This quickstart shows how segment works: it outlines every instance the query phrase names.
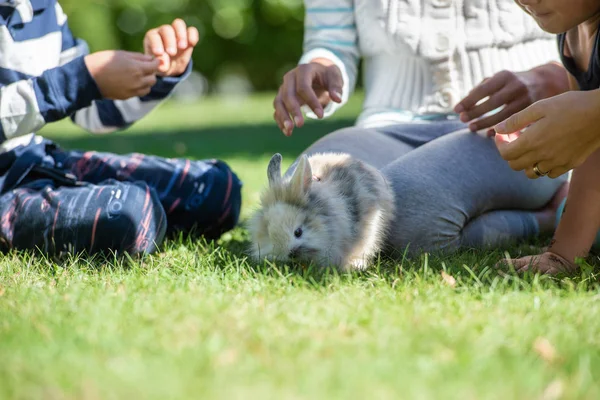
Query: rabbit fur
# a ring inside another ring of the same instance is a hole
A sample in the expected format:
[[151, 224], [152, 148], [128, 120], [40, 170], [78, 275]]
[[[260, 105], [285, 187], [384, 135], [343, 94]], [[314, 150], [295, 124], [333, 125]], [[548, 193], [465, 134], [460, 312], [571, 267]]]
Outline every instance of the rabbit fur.
[[251, 256], [256, 261], [266, 258], [271, 260], [312, 262], [320, 267], [333, 266], [342, 271], [365, 269], [381, 249], [394, 212], [394, 201], [392, 191], [384, 177], [374, 168], [343, 153], [319, 153], [309, 157], [302, 155], [291, 177], [281, 178], [281, 154], [275, 154], [270, 160], [267, 171], [269, 185], [261, 195], [261, 206], [250, 221], [249, 228], [252, 238]]

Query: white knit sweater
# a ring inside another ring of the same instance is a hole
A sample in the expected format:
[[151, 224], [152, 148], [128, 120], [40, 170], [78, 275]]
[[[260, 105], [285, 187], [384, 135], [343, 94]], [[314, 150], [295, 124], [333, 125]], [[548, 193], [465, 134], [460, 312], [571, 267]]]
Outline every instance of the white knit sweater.
[[[511, 0], [304, 0], [306, 8], [303, 63], [318, 57], [330, 58], [341, 69], [344, 81], [343, 96], [344, 104], [355, 87], [359, 57], [363, 58], [365, 101], [357, 124], [361, 126], [378, 126], [411, 120], [432, 114], [452, 113], [452, 109], [476, 84], [502, 70], [523, 71], [548, 62], [559, 60], [555, 38], [541, 31], [532, 19]], [[325, 117], [330, 115], [342, 105], [331, 102], [326, 108]], [[309, 117], [315, 118], [314, 114], [307, 112]]]

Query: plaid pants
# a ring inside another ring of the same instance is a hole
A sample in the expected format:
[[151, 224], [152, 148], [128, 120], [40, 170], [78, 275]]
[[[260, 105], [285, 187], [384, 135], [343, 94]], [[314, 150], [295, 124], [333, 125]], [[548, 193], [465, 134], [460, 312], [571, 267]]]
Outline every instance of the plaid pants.
[[120, 155], [93, 152], [65, 151], [49, 140], [44, 140], [40, 143], [31, 143], [0, 154], [0, 250], [17, 249], [39, 249], [48, 254], [85, 251], [91, 253], [107, 251], [136, 253], [152, 253], [162, 242], [166, 234], [194, 230], [210, 239], [218, 238], [222, 233], [231, 229], [237, 224], [241, 206], [241, 181], [224, 162], [217, 160], [168, 159], [140, 154]]

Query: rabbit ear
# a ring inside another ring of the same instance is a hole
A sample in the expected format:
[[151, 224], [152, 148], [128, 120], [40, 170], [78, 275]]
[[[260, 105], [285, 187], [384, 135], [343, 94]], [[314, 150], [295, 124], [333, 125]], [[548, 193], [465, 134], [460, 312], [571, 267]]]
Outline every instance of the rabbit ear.
[[292, 189], [295, 193], [303, 195], [307, 193], [310, 188], [312, 181], [312, 170], [307, 156], [303, 155], [298, 162], [297, 166], [291, 179], [291, 185]]
[[272, 156], [272, 157], [268, 165], [267, 173], [268, 177], [269, 185], [272, 186], [280, 182], [281, 180], [281, 164], [282, 158], [281, 154], [277, 153]]

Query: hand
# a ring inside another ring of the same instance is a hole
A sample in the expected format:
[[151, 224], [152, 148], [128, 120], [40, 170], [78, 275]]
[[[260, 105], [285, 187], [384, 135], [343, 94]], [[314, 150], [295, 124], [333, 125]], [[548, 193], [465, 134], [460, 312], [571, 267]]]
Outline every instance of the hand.
[[149, 56], [138, 53], [111, 50], [93, 53], [85, 56], [84, 61], [88, 70], [95, 81], [103, 97], [108, 99], [117, 100], [123, 100], [138, 96], [143, 96], [149, 93], [152, 87], [156, 82], [156, 74], [158, 70], [158, 61]]
[[[563, 93], [569, 89], [567, 75], [564, 67], [554, 63], [549, 63], [527, 71], [514, 73], [509, 71], [502, 71], [485, 80], [471, 91], [462, 101], [457, 104], [454, 110], [460, 114], [460, 120], [466, 123], [471, 122], [468, 127], [472, 131], [476, 131], [489, 128], [511, 116], [511, 115], [524, 109], [537, 101]], [[481, 118], [485, 114], [501, 107], [503, 109], [492, 115]], [[488, 136], [493, 136], [493, 129], [488, 129]], [[477, 104], [486, 98], [488, 99], [479, 104]]]
[[171, 25], [164, 25], [158, 28], [152, 29], [147, 32], [144, 39], [144, 48], [145, 54], [155, 56], [159, 61], [158, 76], [179, 76], [184, 73], [190, 61], [193, 50], [199, 40], [199, 35], [198, 30], [194, 27], [187, 27], [185, 22], [180, 19], [175, 19]]
[[315, 59], [309, 63], [301, 65], [286, 73], [273, 104], [275, 109], [274, 117], [279, 127], [285, 135], [290, 136], [294, 126], [303, 127], [304, 119], [300, 107], [306, 103], [319, 119], [323, 117], [323, 107], [332, 100], [338, 103], [342, 102], [342, 94], [343, 80], [340, 69], [329, 60], [321, 59]]
[[536, 164], [540, 172], [545, 173], [551, 178], [555, 178], [582, 164], [588, 156], [600, 147], [600, 135], [598, 131], [600, 124], [600, 90], [583, 92], [573, 91], [537, 102], [519, 113], [513, 115], [495, 127], [496, 135], [495, 140], [501, 155], [515, 171], [525, 170], [528, 177], [534, 179], [538, 177], [533, 169]]
[[572, 274], [578, 271], [578, 265], [569, 261], [556, 253], [546, 251], [546, 252], [536, 256], [528, 256], [510, 260], [503, 260], [496, 264], [496, 267], [500, 268], [512, 265], [518, 274], [523, 274], [528, 271], [533, 273], [537, 273], [549, 275], [566, 274]]

